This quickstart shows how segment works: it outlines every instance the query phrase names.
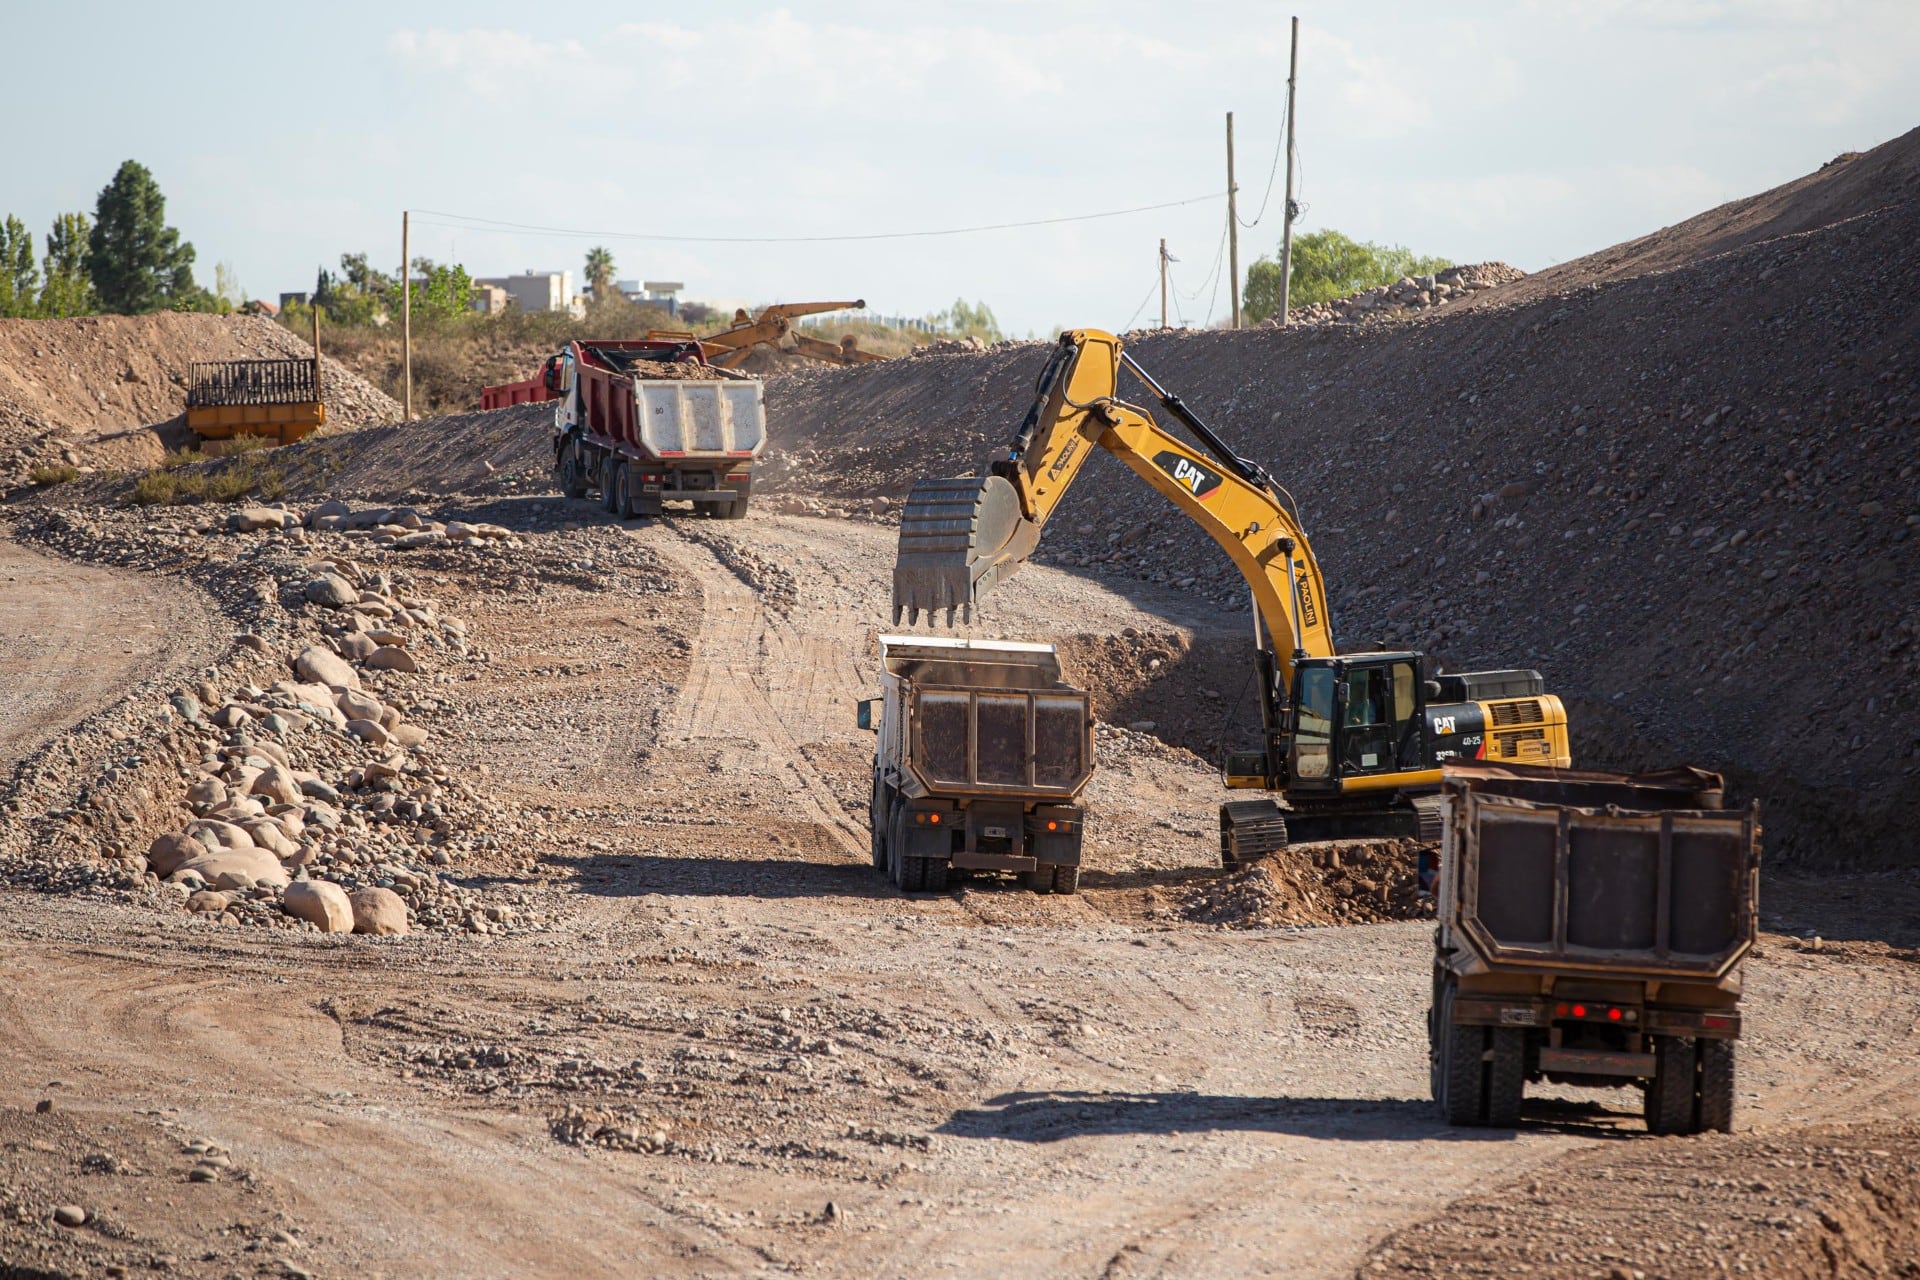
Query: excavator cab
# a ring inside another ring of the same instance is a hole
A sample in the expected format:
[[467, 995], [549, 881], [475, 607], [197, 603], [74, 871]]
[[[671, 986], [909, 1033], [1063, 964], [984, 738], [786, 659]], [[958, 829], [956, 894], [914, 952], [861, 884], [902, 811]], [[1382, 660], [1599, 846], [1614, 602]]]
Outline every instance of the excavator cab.
[[1304, 792], [1352, 790], [1394, 786], [1396, 776], [1424, 769], [1423, 715], [1425, 699], [1420, 656], [1408, 651], [1302, 660], [1295, 665], [1293, 730], [1288, 747], [1287, 774], [1291, 786]]

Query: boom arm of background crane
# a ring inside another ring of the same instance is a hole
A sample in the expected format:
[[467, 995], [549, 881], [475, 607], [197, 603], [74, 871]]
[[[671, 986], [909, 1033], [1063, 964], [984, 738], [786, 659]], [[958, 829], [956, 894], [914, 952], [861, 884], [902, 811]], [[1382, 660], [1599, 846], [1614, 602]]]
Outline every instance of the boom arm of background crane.
[[[1031, 556], [1043, 528], [1091, 453], [1090, 443], [1109, 451], [1181, 509], [1224, 549], [1251, 586], [1258, 614], [1269, 635], [1283, 688], [1290, 683], [1293, 660], [1299, 656], [1331, 656], [1334, 651], [1322, 577], [1307, 539], [1274, 480], [1256, 465], [1240, 457], [1127, 356], [1118, 337], [1094, 330], [1066, 331], [1039, 382], [1036, 398], [1012, 444], [977, 478], [920, 481], [904, 507], [894, 578], [894, 614], [916, 620], [919, 610], [968, 608]], [[1203, 443], [1198, 450], [1161, 429], [1145, 410], [1117, 398], [1118, 372], [1123, 363]]]
[[780, 304], [766, 307], [755, 320], [738, 322], [731, 328], [701, 339], [710, 364], [721, 367], [732, 367], [740, 362], [755, 345], [777, 346], [790, 330], [792, 320], [802, 316], [844, 310], [865, 309], [865, 300]]

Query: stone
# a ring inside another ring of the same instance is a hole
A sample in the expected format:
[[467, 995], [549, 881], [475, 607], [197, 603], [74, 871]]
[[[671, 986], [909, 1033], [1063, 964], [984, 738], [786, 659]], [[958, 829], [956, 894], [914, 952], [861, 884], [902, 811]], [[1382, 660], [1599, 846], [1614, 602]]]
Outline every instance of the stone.
[[295, 671], [306, 681], [328, 686], [360, 687], [360, 677], [353, 667], [331, 651], [316, 645], [303, 649], [295, 660]]
[[410, 550], [422, 548], [446, 541], [446, 536], [443, 532], [433, 529], [423, 529], [394, 539], [389, 545], [392, 550]]
[[56, 1207], [53, 1212], [53, 1219], [60, 1226], [72, 1228], [84, 1225], [88, 1220], [88, 1213], [83, 1207], [69, 1204]]
[[276, 763], [254, 779], [250, 788], [250, 794], [262, 796], [280, 804], [295, 804], [301, 799], [302, 793], [299, 782], [291, 770], [284, 765]]
[[218, 914], [224, 912], [230, 904], [228, 894], [214, 890], [200, 890], [191, 895], [187, 902], [187, 907], [190, 912], [197, 914]]
[[210, 818], [196, 820], [188, 825], [186, 833], [210, 849], [215, 848], [247, 850], [255, 847], [253, 840], [244, 827], [228, 822]]
[[[336, 805], [341, 799], [339, 791], [323, 779], [316, 777], [309, 777], [300, 779], [300, 789], [303, 796]], [[312, 811], [309, 806], [310, 816]]]
[[289, 526], [292, 518], [289, 512], [263, 507], [247, 507], [230, 514], [226, 523], [227, 532], [251, 532], [283, 529]]
[[320, 519], [330, 518], [338, 520], [351, 515], [351, 507], [346, 503], [337, 499], [330, 499], [319, 504], [308, 512], [304, 522], [310, 527], [318, 527], [315, 522]]
[[391, 729], [391, 737], [394, 742], [406, 748], [413, 748], [424, 746], [430, 739], [430, 732], [421, 726], [403, 723]]
[[380, 646], [368, 634], [361, 632], [350, 632], [338, 638], [342, 655], [351, 661], [363, 662], [372, 656]]
[[199, 723], [204, 715], [202, 704], [190, 693], [180, 693], [172, 696], [169, 701], [174, 710], [188, 723]]
[[194, 877], [207, 885], [217, 883], [223, 875], [245, 876], [252, 884], [263, 884], [279, 887], [288, 884], [290, 877], [270, 851], [258, 848], [228, 849], [203, 854], [178, 868], [174, 874], [177, 878]]
[[376, 747], [386, 745], [390, 738], [390, 734], [378, 721], [365, 719], [354, 719], [347, 723], [346, 729], [349, 734], [360, 740]]
[[409, 928], [405, 901], [394, 890], [378, 887], [367, 887], [355, 891], [349, 895], [353, 918], [353, 932], [379, 936], [392, 936], [405, 935]]
[[278, 859], [290, 857], [298, 851], [298, 846], [286, 834], [276, 821], [267, 817], [260, 817], [247, 822], [244, 828], [253, 839], [256, 846], [271, 853]]
[[302, 592], [308, 602], [330, 608], [342, 608], [358, 602], [359, 594], [345, 578], [333, 573], [322, 573], [306, 584]]
[[251, 722], [252, 717], [245, 709], [237, 705], [229, 704], [216, 711], [211, 718], [214, 724], [221, 728], [232, 729], [240, 728]]
[[248, 632], [239, 634], [236, 638], [236, 643], [255, 652], [263, 654], [270, 652], [270, 644], [265, 638], [257, 634]]
[[377, 697], [360, 690], [344, 689], [333, 696], [335, 705], [348, 721], [362, 720], [381, 721], [384, 706]]
[[282, 897], [283, 908], [289, 915], [313, 924], [324, 932], [351, 932], [356, 924], [353, 907], [345, 890], [329, 881], [304, 880], [288, 884]]
[[206, 847], [190, 836], [183, 833], [167, 833], [156, 837], [151, 843], [146, 856], [150, 869], [163, 880], [187, 862], [207, 852]]
[[365, 661], [364, 665], [372, 669], [389, 670], [407, 673], [415, 673], [419, 670], [417, 662], [407, 650], [389, 645], [377, 648]]
[[209, 809], [216, 808], [227, 801], [229, 795], [227, 787], [219, 778], [201, 778], [189, 786], [186, 793], [186, 799], [189, 805], [197, 809]]
[[374, 629], [364, 634], [377, 646], [385, 646], [406, 647], [409, 642], [409, 638], [404, 632], [386, 629]]

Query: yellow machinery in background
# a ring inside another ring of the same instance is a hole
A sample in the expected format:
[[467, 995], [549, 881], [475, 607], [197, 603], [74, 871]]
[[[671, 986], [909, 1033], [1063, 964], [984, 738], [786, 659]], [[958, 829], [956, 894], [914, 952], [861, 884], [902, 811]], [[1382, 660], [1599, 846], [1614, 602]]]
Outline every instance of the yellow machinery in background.
[[197, 362], [191, 366], [186, 415], [187, 426], [201, 440], [224, 441], [239, 436], [267, 437], [283, 445], [303, 438], [326, 424], [325, 403], [316, 313], [311, 358], [261, 359]]

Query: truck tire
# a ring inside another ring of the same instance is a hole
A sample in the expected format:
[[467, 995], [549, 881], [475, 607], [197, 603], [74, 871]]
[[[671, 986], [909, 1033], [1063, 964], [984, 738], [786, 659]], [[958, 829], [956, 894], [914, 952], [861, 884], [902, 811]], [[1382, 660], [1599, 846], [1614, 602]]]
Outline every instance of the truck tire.
[[1697, 1108], [1694, 1120], [1694, 1132], [1732, 1132], [1736, 1081], [1736, 1042], [1730, 1040], [1704, 1039], [1696, 1041], [1699, 1061]]
[[629, 486], [631, 477], [628, 463], [622, 462], [614, 468], [614, 479], [616, 516], [623, 521], [634, 519], [637, 513], [632, 498]]
[[739, 494], [731, 502], [720, 508], [716, 514], [721, 518], [735, 520], [744, 518], [748, 512], [749, 502], [749, 494]]
[[1655, 1075], [1645, 1086], [1644, 1116], [1648, 1132], [1661, 1135], [1681, 1135], [1693, 1132], [1696, 1086], [1696, 1055], [1694, 1043], [1686, 1037], [1660, 1036], [1655, 1039]]
[[562, 447], [554, 469], [556, 486], [565, 498], [577, 500], [585, 495], [587, 488], [583, 475], [577, 444], [569, 439]]
[[922, 891], [933, 893], [945, 893], [947, 886], [949, 863], [946, 858], [918, 858], [913, 860], [921, 864], [919, 880]]
[[1437, 1028], [1440, 1040], [1440, 1095], [1437, 1100], [1445, 1123], [1457, 1126], [1480, 1126], [1486, 1124], [1487, 1080], [1487, 1028], [1474, 1025], [1455, 1025], [1452, 1020], [1454, 990], [1450, 984], [1444, 995]]
[[1515, 1027], [1488, 1028], [1490, 1055], [1487, 1067], [1486, 1122], [1490, 1127], [1517, 1128], [1525, 1087], [1526, 1040], [1524, 1031]]
[[602, 509], [610, 515], [616, 515], [618, 510], [618, 492], [617, 478], [621, 465], [612, 459], [606, 459], [600, 470], [600, 495]]
[[1076, 865], [1055, 865], [1052, 874], [1052, 890], [1055, 894], [1072, 895], [1078, 892], [1080, 867]]
[[1051, 893], [1053, 889], [1053, 878], [1051, 870], [1047, 868], [1038, 868], [1032, 871], [1020, 873], [1021, 884], [1030, 891], [1039, 894]]

